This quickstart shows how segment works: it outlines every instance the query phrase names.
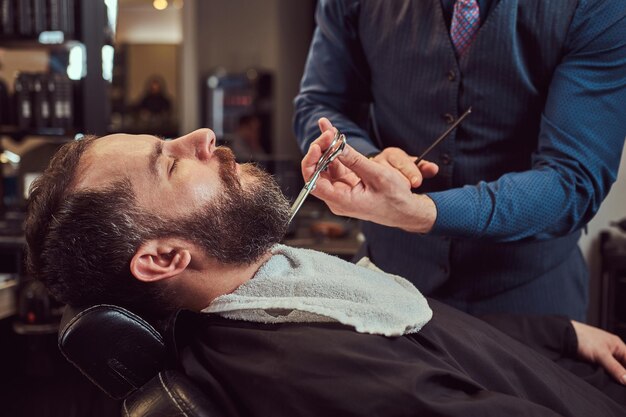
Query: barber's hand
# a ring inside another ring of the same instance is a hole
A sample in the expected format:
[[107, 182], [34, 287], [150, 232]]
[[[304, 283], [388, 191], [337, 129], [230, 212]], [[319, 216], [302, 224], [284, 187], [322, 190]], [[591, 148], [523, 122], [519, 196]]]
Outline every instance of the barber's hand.
[[626, 385], [626, 370], [623, 365], [626, 365], [626, 346], [622, 340], [617, 336], [601, 329], [571, 320], [578, 340], [578, 355], [583, 359], [600, 365], [621, 384]]
[[[439, 169], [438, 165], [423, 159], [418, 165], [414, 164], [418, 157], [409, 155], [402, 149], [395, 147], [390, 147], [385, 149], [371, 159], [382, 164], [396, 169], [401, 172], [410, 184], [412, 188], [417, 188], [422, 184], [423, 178], [431, 178], [435, 176]], [[322, 134], [330, 130], [334, 136], [335, 129], [327, 118], [321, 118], [318, 122], [319, 127]]]
[[436, 164], [424, 160], [420, 161], [418, 165], [414, 164], [418, 157], [411, 156], [401, 149], [396, 147], [390, 147], [385, 149], [371, 159], [382, 164], [387, 165], [400, 171], [409, 181], [412, 188], [418, 188], [422, 183], [423, 178], [433, 178], [437, 173], [439, 168]]
[[[436, 207], [429, 197], [412, 193], [410, 183], [400, 171], [367, 158], [347, 144], [344, 151], [318, 179], [313, 195], [325, 201], [334, 214], [353, 217], [403, 229], [408, 231], [426, 233], [431, 229], [436, 217]], [[316, 168], [316, 164], [323, 153], [331, 144], [335, 131], [328, 120], [324, 118], [319, 121], [323, 134], [314, 141], [302, 161], [302, 173], [305, 180], [310, 179]]]

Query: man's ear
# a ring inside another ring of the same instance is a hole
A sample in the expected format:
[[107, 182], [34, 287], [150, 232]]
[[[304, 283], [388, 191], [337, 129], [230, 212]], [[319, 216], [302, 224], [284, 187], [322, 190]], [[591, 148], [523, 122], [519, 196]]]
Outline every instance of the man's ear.
[[154, 239], [148, 241], [141, 245], [133, 257], [130, 263], [130, 269], [132, 274], [139, 280], [145, 282], [153, 282], [177, 276], [187, 268], [191, 261], [191, 254], [190, 250], [180, 245], [176, 244], [176, 241], [168, 239]]

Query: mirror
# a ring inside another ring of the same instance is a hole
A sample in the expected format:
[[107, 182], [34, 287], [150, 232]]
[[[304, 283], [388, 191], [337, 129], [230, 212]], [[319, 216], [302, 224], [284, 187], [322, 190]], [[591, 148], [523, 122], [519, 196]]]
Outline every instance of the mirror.
[[182, 0], [165, 3], [166, 8], [158, 9], [160, 2], [151, 0], [120, 0], [115, 45], [115, 52], [111, 93], [111, 116], [110, 131], [137, 134], [150, 134], [166, 137], [177, 137], [179, 133], [180, 96], [179, 91], [179, 67], [182, 36]]

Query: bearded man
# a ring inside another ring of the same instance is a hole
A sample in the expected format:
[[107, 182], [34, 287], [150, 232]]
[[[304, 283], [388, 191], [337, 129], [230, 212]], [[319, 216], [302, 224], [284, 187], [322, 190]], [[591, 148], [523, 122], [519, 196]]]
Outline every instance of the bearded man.
[[[287, 226], [288, 203], [271, 177], [252, 165], [237, 165], [230, 150], [216, 147], [213, 131], [202, 129], [168, 142], [152, 136], [119, 134], [76, 141], [64, 146], [32, 188], [26, 225], [29, 268], [60, 301], [77, 306], [104, 302], [121, 305], [148, 317], [162, 317], [178, 309], [207, 313], [195, 316], [177, 348], [180, 367], [210, 395], [218, 390], [228, 396], [240, 415], [460, 415], [626, 416], [624, 388], [599, 367], [580, 368], [580, 358], [601, 364], [617, 381], [624, 381], [626, 348], [618, 338], [600, 330], [558, 317], [491, 319], [518, 341], [484, 322], [424, 297], [408, 281], [373, 268], [354, 265], [320, 253], [279, 245]], [[349, 147], [341, 161], [350, 165], [350, 158], [363, 158]], [[555, 364], [554, 360], [577, 372], [579, 377]]]

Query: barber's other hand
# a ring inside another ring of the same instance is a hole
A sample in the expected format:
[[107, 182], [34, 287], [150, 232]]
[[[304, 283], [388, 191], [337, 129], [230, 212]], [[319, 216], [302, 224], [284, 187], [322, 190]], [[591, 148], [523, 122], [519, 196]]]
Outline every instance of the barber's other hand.
[[390, 147], [385, 149], [374, 157], [372, 159], [377, 162], [396, 169], [404, 175], [410, 183], [412, 188], [417, 188], [422, 184], [423, 178], [432, 178], [437, 174], [439, 167], [434, 163], [423, 160], [417, 165], [415, 163], [417, 157], [409, 155], [402, 149], [395, 147]]
[[622, 340], [617, 336], [601, 329], [571, 320], [578, 340], [578, 355], [583, 359], [600, 365], [621, 384], [626, 385], [626, 370], [624, 367], [626, 364], [626, 346]]
[[[312, 194], [325, 201], [334, 214], [353, 217], [403, 229], [408, 231], [425, 233], [431, 229], [436, 217], [436, 207], [429, 197], [412, 193], [411, 185], [405, 176], [395, 169], [367, 158], [347, 144], [343, 152], [320, 177]], [[319, 121], [323, 134], [314, 141], [302, 161], [302, 173], [305, 180], [310, 179], [316, 169], [316, 165], [323, 152], [330, 146], [335, 132], [328, 120], [324, 118]]]

